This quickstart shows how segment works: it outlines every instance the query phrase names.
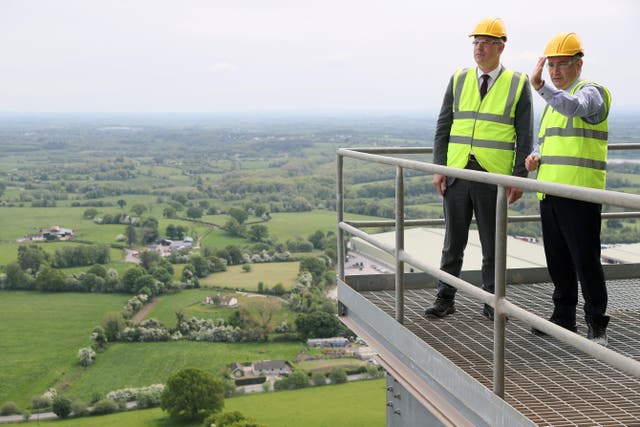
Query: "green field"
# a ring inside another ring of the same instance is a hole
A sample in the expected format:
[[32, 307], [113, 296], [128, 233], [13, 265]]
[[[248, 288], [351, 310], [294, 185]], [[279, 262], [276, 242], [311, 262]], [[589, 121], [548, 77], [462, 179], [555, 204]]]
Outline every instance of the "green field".
[[13, 401], [22, 407], [29, 403], [32, 397], [43, 393], [49, 387], [66, 378], [78, 377], [82, 371], [77, 364], [77, 353], [80, 348], [90, 345], [90, 337], [93, 327], [100, 323], [106, 312], [120, 310], [131, 296], [104, 294], [75, 294], [65, 293], [53, 294], [33, 292], [1, 291], [0, 296], [0, 364], [0, 402]]
[[96, 364], [88, 368], [80, 378], [68, 387], [67, 392], [71, 395], [87, 400], [96, 392], [103, 394], [113, 390], [129, 387], [140, 387], [166, 382], [167, 378], [182, 368], [189, 367], [199, 368], [216, 374], [231, 362], [244, 362], [258, 360], [293, 360], [305, 346], [300, 343], [248, 343], [236, 344], [181, 341], [173, 342], [139, 343], [113, 343], [106, 352], [98, 354]]
[[[173, 295], [160, 296], [157, 303], [147, 315], [146, 318], [155, 318], [159, 320], [167, 327], [174, 327], [176, 322], [176, 312], [181, 311], [185, 314], [186, 318], [194, 317], [199, 318], [209, 318], [215, 320], [221, 318], [226, 320], [236, 308], [216, 307], [211, 305], [203, 304], [207, 296], [218, 294], [230, 295], [238, 299], [240, 307], [246, 307], [251, 313], [253, 304], [257, 302], [261, 301], [261, 297], [254, 297], [242, 295], [231, 291], [221, 291], [201, 288], [201, 289], [186, 290]], [[285, 319], [290, 325], [295, 320], [290, 311], [283, 306], [274, 314], [273, 323], [275, 326]], [[275, 296], [270, 298], [278, 300]]]
[[350, 358], [338, 358], [334, 359], [324, 359], [310, 360], [297, 363], [296, 367], [304, 370], [308, 372], [320, 372], [329, 371], [334, 368], [341, 368], [348, 370], [356, 369], [362, 366], [367, 366], [366, 362], [358, 359]]
[[295, 284], [299, 268], [299, 262], [282, 262], [278, 263], [263, 263], [251, 264], [251, 272], [244, 272], [241, 266], [229, 266], [227, 271], [212, 274], [200, 280], [201, 287], [224, 287], [234, 289], [241, 289], [249, 291], [253, 291], [257, 290], [259, 281], [270, 288], [279, 283], [283, 285], [285, 289], [290, 290]]
[[[240, 411], [245, 415], [269, 427], [380, 427], [386, 426], [385, 411], [385, 380], [361, 381], [338, 385], [315, 387], [300, 390], [269, 393], [259, 393], [226, 399], [224, 411]], [[39, 422], [46, 425], [50, 424], [65, 427], [199, 427], [203, 423], [176, 421], [169, 419], [164, 411], [157, 408], [148, 410], [132, 411], [105, 416]]]
[[[3, 291], [0, 295], [0, 367], [0, 404], [9, 401], [14, 401], [21, 408], [28, 407], [33, 396], [42, 394], [48, 387], [54, 387], [84, 400], [89, 400], [94, 392], [104, 393], [129, 386], [142, 386], [164, 382], [168, 376], [183, 367], [192, 366], [216, 372], [229, 363], [268, 359], [293, 360], [304, 347], [301, 343], [237, 344], [193, 342], [133, 343], [112, 343], [106, 351], [98, 353], [96, 364], [88, 368], [82, 368], [77, 365], [77, 353], [80, 348], [90, 345], [91, 329], [100, 323], [105, 313], [109, 311], [119, 311], [130, 297], [126, 295], [19, 292]], [[175, 316], [170, 324], [175, 324]]]

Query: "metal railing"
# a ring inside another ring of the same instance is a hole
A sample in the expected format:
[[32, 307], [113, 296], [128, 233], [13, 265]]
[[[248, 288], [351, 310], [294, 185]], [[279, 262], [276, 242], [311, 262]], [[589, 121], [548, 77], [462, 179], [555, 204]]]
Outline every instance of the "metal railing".
[[[591, 341], [567, 330], [509, 301], [506, 294], [507, 222], [538, 220], [538, 215], [508, 217], [506, 189], [512, 187], [568, 198], [636, 210], [632, 212], [604, 213], [602, 219], [640, 217], [640, 196], [607, 190], [601, 190], [539, 181], [532, 179], [443, 166], [392, 156], [397, 155], [430, 154], [433, 148], [403, 148], [395, 147], [385, 148], [376, 147], [372, 148], [342, 148], [337, 150], [337, 198], [338, 234], [338, 277], [345, 282], [345, 232], [358, 237], [389, 254], [395, 258], [395, 319], [402, 324], [404, 320], [404, 263], [419, 269], [432, 276], [449, 284], [482, 302], [494, 307], [494, 354], [493, 392], [504, 399], [505, 343], [506, 316], [516, 318], [628, 374], [640, 378], [640, 362]], [[470, 283], [423, 262], [404, 250], [404, 227], [439, 223], [443, 220], [404, 220], [404, 170], [413, 170], [431, 174], [438, 174], [495, 185], [497, 190], [495, 268], [495, 293], [491, 294]], [[395, 182], [395, 219], [378, 221], [344, 221], [344, 157], [396, 167]], [[395, 226], [395, 246], [390, 246], [360, 228], [390, 226]], [[640, 143], [610, 144], [609, 150], [640, 149]]]

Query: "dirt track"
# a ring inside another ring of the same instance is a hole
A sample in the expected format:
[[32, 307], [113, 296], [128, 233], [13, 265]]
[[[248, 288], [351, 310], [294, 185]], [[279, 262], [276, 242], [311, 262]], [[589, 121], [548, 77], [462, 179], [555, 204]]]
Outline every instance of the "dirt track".
[[151, 310], [157, 303], [160, 299], [156, 297], [157, 298], [154, 298], [138, 312], [133, 316], [132, 321], [134, 323], [140, 323]]

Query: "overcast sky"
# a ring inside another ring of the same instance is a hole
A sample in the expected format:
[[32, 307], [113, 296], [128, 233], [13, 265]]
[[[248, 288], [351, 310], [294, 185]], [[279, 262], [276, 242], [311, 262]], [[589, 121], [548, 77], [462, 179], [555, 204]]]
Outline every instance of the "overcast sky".
[[0, 111], [25, 112], [141, 112], [348, 111], [377, 112], [438, 109], [450, 74], [461, 67], [474, 65], [469, 35], [480, 18], [491, 15], [504, 18], [509, 38], [502, 60], [503, 65], [529, 74], [549, 39], [560, 31], [575, 31], [582, 38], [586, 53], [582, 76], [605, 84], [612, 92], [614, 107], [640, 107], [640, 87], [637, 83], [640, 31], [640, 2], [636, 0], [532, 1], [359, 0], [0, 0]]

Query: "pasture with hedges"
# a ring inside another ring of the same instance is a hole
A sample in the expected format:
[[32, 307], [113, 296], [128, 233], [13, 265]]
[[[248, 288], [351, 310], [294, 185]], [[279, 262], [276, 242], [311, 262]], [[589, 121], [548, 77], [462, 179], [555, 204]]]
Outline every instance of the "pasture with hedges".
[[[150, 117], [86, 119], [66, 116], [30, 121], [6, 122], [0, 135], [0, 323], [0, 404], [13, 401], [20, 410], [38, 411], [34, 404], [50, 391], [90, 403], [114, 390], [160, 383], [186, 365], [217, 373], [230, 363], [282, 359], [294, 362], [301, 352], [314, 353], [303, 344], [303, 338], [325, 333], [314, 328], [320, 312], [335, 319], [335, 304], [323, 295], [335, 278], [334, 150], [338, 145], [314, 137], [318, 125], [292, 133], [288, 122], [270, 126], [270, 132], [285, 136], [279, 142], [257, 139], [251, 130], [229, 135], [228, 124], [215, 119], [209, 127], [192, 126], [188, 118], [178, 124]], [[184, 326], [191, 319], [224, 325], [229, 330], [249, 330], [250, 342], [196, 342]], [[144, 301], [156, 301], [140, 325], [163, 325], [172, 340], [153, 342], [130, 320]], [[152, 249], [164, 239], [179, 240], [184, 236], [193, 238], [192, 246], [163, 259]], [[32, 241], [28, 237], [53, 226], [74, 230], [71, 240]], [[352, 219], [367, 219], [378, 213], [364, 198], [357, 200], [351, 208]], [[240, 302], [240, 308], [217, 307], [201, 303], [210, 297], [232, 296]], [[379, 171], [353, 168], [361, 182], [379, 179]], [[106, 260], [92, 266], [88, 254], [107, 248]], [[365, 131], [356, 143], [368, 145], [377, 137]], [[297, 330], [297, 319], [306, 316], [305, 331]], [[139, 266], [129, 261], [133, 252], [138, 252]], [[182, 338], [175, 334], [181, 327], [178, 317], [184, 320]], [[77, 362], [81, 348], [84, 352], [83, 367]], [[123, 326], [136, 329], [127, 336]], [[193, 145], [194, 138], [208, 143]], [[261, 294], [256, 299], [245, 292]], [[129, 129], [118, 120], [129, 121]]]

